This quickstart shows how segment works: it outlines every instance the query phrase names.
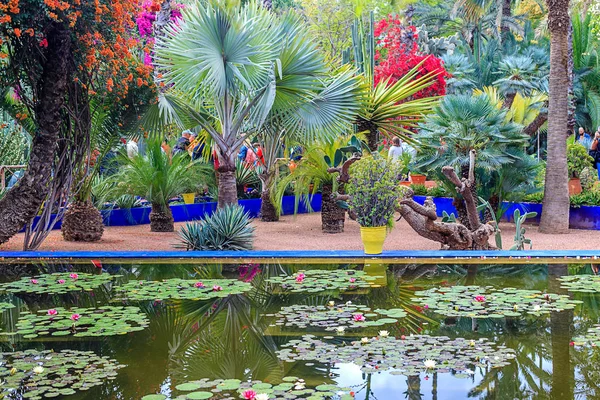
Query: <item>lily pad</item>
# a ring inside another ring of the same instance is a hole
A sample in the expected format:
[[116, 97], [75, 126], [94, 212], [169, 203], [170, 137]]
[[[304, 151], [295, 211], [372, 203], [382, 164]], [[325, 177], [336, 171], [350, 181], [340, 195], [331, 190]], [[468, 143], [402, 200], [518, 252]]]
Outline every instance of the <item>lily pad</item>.
[[476, 341], [461, 338], [451, 339], [445, 336], [414, 335], [398, 338], [391, 337], [383, 338], [364, 338], [346, 345], [338, 345], [318, 339], [312, 335], [305, 335], [299, 340], [293, 340], [284, 345], [284, 349], [277, 352], [280, 359], [287, 362], [306, 361], [316, 361], [329, 364], [340, 363], [352, 363], [360, 366], [363, 372], [370, 373], [389, 370], [396, 374], [410, 376], [414, 376], [424, 372], [436, 372], [440, 373], [452, 371], [465, 373], [471, 370], [467, 367], [497, 368], [508, 365], [515, 356], [515, 351], [504, 346], [498, 346], [483, 339]]
[[591, 347], [600, 347], [600, 325], [595, 325], [594, 327], [590, 328], [586, 334], [582, 336], [576, 337], [573, 339], [572, 344], [579, 346], [583, 345], [587, 345]]
[[557, 279], [561, 282], [561, 287], [566, 289], [571, 292], [596, 293], [600, 293], [600, 276], [594, 275], [571, 275], [569, 276], [563, 276]]
[[510, 288], [497, 289], [490, 286], [454, 286], [434, 288], [424, 291], [414, 292], [418, 297], [412, 299], [424, 307], [432, 310], [439, 314], [452, 317], [491, 318], [516, 317], [528, 315], [540, 316], [551, 312], [574, 308], [580, 301], [570, 299], [568, 296], [551, 293], [542, 293], [541, 291]]
[[[262, 398], [266, 396], [270, 399], [323, 399], [342, 400], [354, 398], [350, 395], [352, 388], [343, 388], [333, 384], [324, 383], [313, 387], [308, 387], [303, 379], [291, 376], [282, 378], [281, 383], [275, 385], [257, 380], [243, 382], [237, 379], [217, 380], [204, 379], [178, 384], [173, 394], [173, 398], [180, 400], [195, 399], [237, 400], [241, 398]], [[142, 400], [155, 400], [154, 396], [164, 396], [160, 394], [152, 395], [143, 396]], [[206, 390], [190, 391], [190, 388], [202, 388]], [[156, 397], [157, 400], [165, 397]]]
[[137, 301], [150, 300], [182, 299], [197, 300], [205, 300], [217, 298], [223, 298], [233, 294], [240, 294], [248, 291], [252, 288], [251, 284], [242, 281], [230, 279], [185, 280], [176, 278], [159, 281], [131, 281], [116, 289], [121, 299], [126, 300], [133, 300]]
[[55, 273], [51, 274], [45, 274], [33, 277], [27, 277], [16, 281], [0, 284], [0, 291], [4, 291], [14, 293], [55, 294], [62, 294], [74, 291], [90, 291], [104, 284], [110, 283], [117, 275], [103, 274], [75, 273]]
[[278, 318], [275, 324], [286, 327], [293, 326], [301, 329], [309, 327], [313, 328], [318, 327], [329, 331], [367, 327], [378, 326], [397, 322], [399, 318], [405, 317], [407, 315], [405, 311], [401, 309], [386, 310], [380, 309], [373, 311], [368, 307], [364, 305], [355, 305], [349, 302], [344, 304], [335, 304], [332, 302], [325, 306], [295, 305], [284, 307], [275, 315]]
[[6, 303], [0, 302], [0, 312], [1, 312], [8, 309], [16, 307], [15, 306], [15, 305], [11, 303]]
[[[96, 355], [95, 352], [71, 350], [64, 350], [59, 352], [47, 351], [27, 350], [22, 352], [6, 353], [0, 353], [0, 398], [7, 398], [21, 395], [28, 399], [40, 399], [44, 396], [49, 397], [63, 396], [73, 394], [80, 390], [86, 390], [102, 384], [105, 379], [115, 379], [118, 369], [123, 367], [114, 360]], [[52, 385], [48, 383], [60, 383], [60, 388]], [[26, 380], [27, 384], [23, 385]]]
[[35, 313], [25, 313], [21, 315], [17, 323], [17, 334], [25, 335], [26, 338], [49, 335], [54, 336], [63, 336], [72, 335], [78, 337], [95, 337], [118, 335], [141, 330], [148, 326], [148, 321], [145, 314], [136, 307], [117, 307], [105, 306], [97, 309], [87, 308], [72, 308], [68, 310], [60, 307], [48, 310], [42, 310]]
[[340, 290], [345, 291], [360, 288], [376, 287], [374, 281], [384, 277], [367, 275], [364, 271], [348, 270], [308, 270], [306, 271], [299, 271], [292, 275], [275, 277], [268, 279], [268, 282], [280, 285], [283, 290], [294, 292], [301, 292], [316, 293], [328, 290]]

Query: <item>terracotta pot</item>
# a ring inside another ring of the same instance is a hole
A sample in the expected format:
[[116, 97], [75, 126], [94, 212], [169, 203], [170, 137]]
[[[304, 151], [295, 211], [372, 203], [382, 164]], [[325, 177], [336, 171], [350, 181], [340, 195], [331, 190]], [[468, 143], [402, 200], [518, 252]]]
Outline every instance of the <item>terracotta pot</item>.
[[413, 184], [417, 184], [424, 185], [426, 181], [426, 175], [416, 174], [411, 174], [410, 177], [411, 181]]
[[410, 187], [411, 183], [410, 181], [402, 181], [401, 180], [400, 185], [408, 187]]
[[387, 233], [387, 226], [382, 226], [380, 227], [361, 227], [360, 230], [361, 234], [361, 238], [363, 242], [365, 254], [381, 254], [383, 250], [383, 246]]
[[582, 188], [580, 178], [570, 178], [569, 183], [569, 194], [570, 196], [574, 195], [579, 194], [582, 192]]

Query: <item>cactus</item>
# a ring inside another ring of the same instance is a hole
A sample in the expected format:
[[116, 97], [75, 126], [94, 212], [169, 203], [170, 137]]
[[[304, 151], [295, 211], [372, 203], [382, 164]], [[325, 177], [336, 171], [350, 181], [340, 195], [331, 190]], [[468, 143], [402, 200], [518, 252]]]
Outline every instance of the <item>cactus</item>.
[[524, 250], [525, 245], [529, 244], [531, 250], [532, 247], [532, 243], [531, 239], [525, 238], [526, 229], [523, 226], [523, 225], [527, 218], [532, 218], [537, 216], [537, 212], [527, 212], [522, 215], [519, 209], [515, 209], [513, 216], [516, 230], [516, 233], [514, 239], [514, 244], [510, 250]]

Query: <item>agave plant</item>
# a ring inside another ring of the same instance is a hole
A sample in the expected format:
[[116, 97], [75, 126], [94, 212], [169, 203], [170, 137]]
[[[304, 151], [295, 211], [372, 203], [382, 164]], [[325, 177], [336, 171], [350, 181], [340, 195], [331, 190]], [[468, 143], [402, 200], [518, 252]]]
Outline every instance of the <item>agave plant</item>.
[[161, 139], [148, 140], [146, 155], [139, 154], [131, 159], [122, 156], [123, 167], [113, 178], [117, 184], [116, 193], [143, 197], [153, 206], [150, 214], [151, 232], [174, 232], [174, 222], [168, 203], [170, 199], [194, 188], [199, 188], [210, 184], [213, 171], [212, 167], [196, 162], [191, 162], [186, 154], [178, 154], [171, 158], [161, 149]]
[[207, 216], [204, 220], [191, 222], [182, 227], [178, 233], [180, 243], [174, 246], [178, 248], [184, 248], [187, 250], [250, 250], [253, 248], [254, 234], [254, 229], [250, 224], [249, 214], [239, 205], [228, 205], [223, 208], [217, 209], [211, 216]]

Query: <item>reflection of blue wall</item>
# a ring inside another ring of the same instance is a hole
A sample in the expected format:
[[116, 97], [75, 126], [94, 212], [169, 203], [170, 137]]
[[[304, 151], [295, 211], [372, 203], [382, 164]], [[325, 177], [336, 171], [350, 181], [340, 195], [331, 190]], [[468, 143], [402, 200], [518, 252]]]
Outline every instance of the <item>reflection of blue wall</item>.
[[[102, 211], [103, 219], [105, 226], [123, 226], [143, 224], [149, 224], [150, 207], [142, 207], [144, 208], [120, 209]], [[217, 207], [217, 202], [207, 202], [192, 204], [172, 205], [171, 208], [173, 216], [175, 222], [189, 221], [203, 218], [206, 214], [210, 215]], [[249, 213], [252, 218], [256, 218], [260, 214], [261, 199], [248, 199], [244, 200], [239, 200], [239, 204]], [[284, 196], [282, 204], [283, 215], [293, 214], [295, 205], [295, 196]], [[311, 206], [314, 211], [321, 211], [321, 194], [315, 194], [311, 200]], [[306, 202], [300, 201], [298, 208], [298, 213], [307, 213], [308, 210]], [[55, 225], [54, 229], [60, 229], [61, 223], [59, 222]], [[34, 225], [39, 221], [37, 216]]]
[[[570, 208], [570, 228], [575, 229], [579, 229], [600, 230], [600, 206], [582, 206], [579, 208]], [[506, 209], [501, 220], [512, 222], [515, 209], [520, 209], [522, 214], [525, 212], [536, 212], [539, 214], [534, 218], [529, 218], [526, 222], [531, 223], [539, 224], [542, 211], [542, 204], [534, 203], [512, 203], [504, 202], [503, 205]], [[437, 215], [441, 217], [444, 210], [449, 214], [454, 213], [456, 214], [456, 210], [452, 203], [454, 199], [448, 198], [434, 198], [434, 202], [436, 206]], [[424, 204], [425, 196], [414, 196], [415, 201], [420, 204]]]

